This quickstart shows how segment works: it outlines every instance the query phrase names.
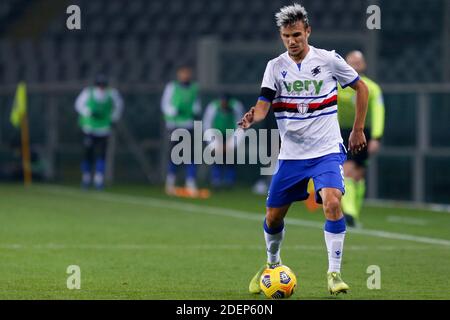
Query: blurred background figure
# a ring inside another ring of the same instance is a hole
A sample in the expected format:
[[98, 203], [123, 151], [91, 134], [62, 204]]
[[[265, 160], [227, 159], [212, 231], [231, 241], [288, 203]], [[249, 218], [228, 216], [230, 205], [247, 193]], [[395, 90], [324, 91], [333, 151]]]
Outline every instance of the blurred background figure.
[[212, 128], [220, 131], [224, 140], [220, 141], [214, 141], [215, 153], [219, 152], [219, 158], [223, 160], [223, 164], [213, 164], [211, 172], [211, 186], [216, 189], [222, 187], [230, 188], [236, 183], [236, 170], [233, 158], [233, 164], [226, 164], [226, 153], [232, 151], [229, 149], [234, 149], [238, 141], [234, 142], [234, 135], [227, 136], [226, 131], [228, 129], [237, 129], [237, 123], [244, 114], [244, 110], [242, 102], [226, 93], [223, 93], [221, 97], [210, 102], [206, 108], [203, 120], [203, 128], [205, 131]]
[[[168, 166], [167, 151], [169, 122], [174, 122], [170, 113], [162, 115], [161, 98], [165, 85], [174, 80], [181, 63], [191, 62], [204, 106], [223, 92], [227, 92], [247, 105], [254, 102], [254, 89], [260, 87], [259, 81], [268, 60], [284, 51], [279, 41], [279, 31], [273, 28], [273, 15], [281, 6], [293, 3], [285, 0], [261, 1], [217, 0], [206, 6], [203, 0], [184, 1], [180, 0], [100, 0], [96, 1], [76, 0], [69, 2], [81, 8], [81, 30], [68, 30], [67, 1], [47, 0], [1, 0], [0, 9], [0, 167], [4, 168], [11, 159], [10, 141], [16, 133], [8, 116], [18, 83], [23, 80], [28, 86], [28, 112], [30, 144], [36, 147], [45, 163], [44, 176], [48, 182], [78, 185], [80, 164], [83, 151], [73, 103], [86, 83], [90, 84], [98, 72], [107, 72], [110, 84], [120, 80], [120, 92], [126, 101], [126, 111], [120, 121], [120, 127], [108, 140], [112, 147], [117, 132], [117, 161], [108, 162], [105, 179], [114, 178], [115, 184], [149, 184], [159, 191], [164, 191]], [[314, 23], [314, 42], [321, 47], [335, 50], [345, 58], [345, 54], [356, 49], [364, 53], [367, 69], [364, 73], [381, 86], [385, 103], [386, 119], [381, 148], [366, 169], [366, 199], [370, 201], [410, 201], [416, 203], [450, 204], [450, 128], [449, 124], [450, 88], [450, 1], [439, 0], [433, 1], [410, 0], [404, 6], [404, 1], [376, 1], [381, 11], [381, 30], [369, 29], [366, 24], [374, 15], [366, 13], [371, 2], [358, 0], [301, 0], [301, 4], [310, 9], [310, 18]], [[247, 164], [237, 167], [237, 184], [255, 187], [255, 192], [266, 194], [270, 176], [260, 177], [260, 166]], [[209, 168], [197, 165], [196, 183], [200, 186], [209, 182]], [[268, 115], [266, 123], [257, 128], [276, 128], [276, 118]], [[258, 17], [258, 32], [254, 32], [254, 17]], [[186, 172], [184, 167], [178, 169], [177, 179]], [[107, 160], [113, 150], [108, 147]], [[184, 188], [184, 179], [178, 182]], [[349, 108], [338, 108], [344, 112]]]
[[179, 128], [187, 129], [190, 133], [191, 137], [191, 163], [187, 165], [186, 176], [185, 191], [194, 197], [198, 192], [196, 180], [196, 167], [193, 161], [193, 144], [194, 146], [193, 136], [194, 120], [201, 114], [201, 105], [199, 97], [199, 91], [197, 83], [193, 79], [193, 75], [192, 68], [188, 65], [183, 65], [177, 68], [176, 76], [176, 80], [170, 82], [165, 86], [161, 102], [161, 108], [164, 116], [169, 142], [169, 160], [165, 185], [166, 193], [170, 195], [175, 195], [176, 191], [176, 177], [178, 164], [177, 166], [170, 157], [170, 153], [173, 146], [179, 142], [169, 141], [173, 131]]
[[[118, 90], [108, 86], [108, 80], [105, 74], [100, 73], [96, 75], [94, 85], [84, 88], [77, 98], [75, 104], [75, 108], [79, 115], [79, 124], [83, 134], [84, 156], [81, 165], [82, 177], [81, 188], [86, 188], [90, 187], [93, 181], [95, 188], [100, 190], [104, 188], [104, 184], [106, 167], [106, 151], [108, 144], [108, 139], [111, 133], [112, 127], [121, 117], [123, 109], [123, 100]], [[92, 180], [92, 176], [93, 170], [95, 173]]]
[[[384, 128], [385, 110], [381, 88], [378, 84], [364, 75], [367, 66], [363, 54], [359, 51], [351, 51], [346, 57], [347, 63], [353, 67], [367, 85], [369, 89], [368, 111], [366, 119], [366, 124], [365, 135], [369, 145], [361, 152], [355, 155], [348, 153], [347, 160], [344, 164], [345, 187], [346, 191], [342, 201], [342, 207], [346, 221], [348, 226], [359, 226], [360, 214], [365, 195], [366, 187], [365, 177], [369, 156], [376, 154], [379, 150]], [[339, 86], [338, 93], [338, 116], [341, 129], [341, 134], [344, 140], [344, 144], [348, 149], [348, 139], [353, 126], [353, 122], [355, 111], [355, 92], [350, 88], [343, 89]]]

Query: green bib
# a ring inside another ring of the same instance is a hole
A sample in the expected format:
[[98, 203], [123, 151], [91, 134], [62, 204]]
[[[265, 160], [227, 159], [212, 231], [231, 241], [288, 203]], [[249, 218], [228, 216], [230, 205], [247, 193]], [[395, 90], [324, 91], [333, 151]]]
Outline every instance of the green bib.
[[165, 116], [166, 120], [177, 123], [185, 122], [190, 120], [194, 120], [194, 104], [198, 96], [198, 88], [197, 84], [193, 83], [188, 86], [182, 86], [179, 82], [175, 81], [173, 95], [171, 99], [171, 103], [178, 113], [174, 116]]
[[113, 108], [113, 101], [110, 90], [107, 90], [106, 94], [107, 96], [104, 101], [97, 101], [94, 96], [94, 89], [90, 87], [89, 96], [86, 104], [88, 109], [90, 110], [90, 116], [80, 116], [79, 122], [81, 127], [90, 131], [102, 130], [109, 129], [111, 125], [111, 120]]
[[214, 101], [214, 105], [216, 109], [215, 116], [213, 120], [212, 127], [219, 130], [224, 137], [226, 133], [226, 129], [236, 129], [236, 121], [234, 113], [236, 102], [233, 98], [229, 102], [230, 109], [226, 110], [221, 109], [220, 100]]

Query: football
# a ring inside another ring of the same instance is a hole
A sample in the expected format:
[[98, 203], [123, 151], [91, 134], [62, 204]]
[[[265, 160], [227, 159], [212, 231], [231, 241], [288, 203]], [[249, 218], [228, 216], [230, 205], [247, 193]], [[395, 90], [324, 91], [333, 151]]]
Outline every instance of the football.
[[291, 269], [284, 265], [282, 265], [272, 269], [268, 268], [262, 273], [260, 281], [260, 286], [262, 291], [267, 298], [275, 299], [279, 299], [288, 298], [293, 294], [295, 289], [297, 285], [297, 280], [295, 275]]

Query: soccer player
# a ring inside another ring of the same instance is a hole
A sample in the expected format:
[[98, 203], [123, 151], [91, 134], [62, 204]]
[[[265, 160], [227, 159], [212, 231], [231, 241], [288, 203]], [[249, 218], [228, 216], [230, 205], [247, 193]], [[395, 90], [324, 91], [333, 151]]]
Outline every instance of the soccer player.
[[219, 130], [224, 138], [224, 141], [215, 141], [215, 152], [218, 152], [223, 160], [223, 164], [212, 164], [211, 185], [215, 188], [226, 187], [230, 187], [234, 185], [236, 178], [236, 170], [234, 164], [226, 164], [226, 156], [227, 150], [235, 147], [233, 136], [229, 137], [226, 136], [226, 129], [236, 129], [236, 123], [239, 121], [243, 114], [243, 104], [238, 100], [232, 97], [228, 94], [223, 94], [220, 98], [212, 101], [207, 105], [203, 119], [203, 127], [205, 131], [212, 128]]
[[77, 98], [75, 104], [75, 108], [79, 115], [79, 124], [83, 133], [84, 157], [81, 164], [82, 178], [82, 188], [88, 188], [92, 182], [92, 170], [95, 163], [95, 172], [93, 181], [95, 188], [100, 190], [104, 188], [104, 178], [106, 167], [106, 152], [108, 140], [111, 132], [112, 125], [120, 119], [123, 109], [123, 100], [117, 89], [112, 88], [108, 86], [108, 78], [103, 74], [96, 75], [94, 85], [83, 89]]
[[308, 196], [307, 187], [310, 178], [314, 181], [316, 202], [322, 203], [326, 221], [324, 225], [324, 234], [329, 264], [327, 274], [328, 291], [332, 294], [348, 291], [349, 287], [343, 280], [340, 274], [346, 226], [340, 203], [344, 190], [343, 164], [346, 158], [346, 152], [340, 132], [337, 114], [337, 81], [344, 87], [351, 86], [356, 92], [356, 110], [353, 128], [349, 138], [349, 150], [357, 153], [366, 146], [366, 139], [363, 131], [367, 109], [368, 89], [355, 70], [350, 66], [335, 52], [316, 48], [308, 44], [311, 29], [305, 8], [298, 4], [282, 7], [275, 15], [281, 38], [287, 51], [276, 58], [268, 62], [262, 82], [261, 92], [256, 104], [244, 115], [239, 124], [244, 129], [265, 118], [272, 104], [280, 133], [281, 143], [278, 166], [273, 176], [269, 190], [266, 205], [266, 216], [263, 224], [267, 253], [267, 264], [260, 269], [250, 282], [249, 291], [253, 293], [260, 293], [259, 281], [262, 271], [267, 267], [273, 268], [282, 263], [280, 255], [280, 249], [285, 233], [284, 218], [292, 202], [305, 200]]
[[[161, 102], [161, 108], [165, 119], [169, 140], [173, 131], [179, 128], [183, 128], [189, 130], [191, 134], [192, 150], [193, 152], [193, 131], [195, 118], [199, 116], [201, 112], [201, 106], [199, 96], [198, 84], [192, 80], [193, 76], [191, 67], [187, 65], [182, 65], [177, 70], [177, 79], [168, 83], [164, 90]], [[186, 176], [186, 190], [190, 196], [196, 196], [198, 193], [196, 182], [196, 168], [193, 161], [187, 165]], [[176, 194], [175, 186], [176, 182], [177, 165], [169, 157], [168, 172], [166, 176], [166, 183], [165, 188], [167, 194], [172, 195]], [[172, 147], [178, 142], [170, 142]], [[192, 161], [194, 156], [192, 151], [191, 159]]]
[[[366, 130], [364, 131], [368, 141], [368, 147], [363, 149], [360, 153], [354, 155], [349, 154], [347, 160], [344, 164], [344, 172], [346, 191], [345, 195], [342, 200], [342, 209], [348, 226], [358, 226], [360, 219], [360, 214], [362, 205], [365, 195], [365, 174], [369, 156], [377, 153], [380, 147], [380, 141], [383, 135], [385, 110], [381, 89], [375, 82], [364, 75], [366, 68], [366, 63], [363, 54], [359, 51], [352, 51], [346, 57], [347, 63], [355, 69], [360, 75], [369, 88], [368, 107], [368, 115], [366, 119]], [[355, 96], [354, 91], [348, 88], [342, 89], [339, 85], [338, 92], [338, 117], [341, 130], [341, 134], [345, 143], [347, 143], [355, 113]]]

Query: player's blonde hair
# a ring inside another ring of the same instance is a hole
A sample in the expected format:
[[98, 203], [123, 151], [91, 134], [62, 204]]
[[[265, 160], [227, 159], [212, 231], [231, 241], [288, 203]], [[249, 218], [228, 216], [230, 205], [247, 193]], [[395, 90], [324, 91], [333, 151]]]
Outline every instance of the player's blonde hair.
[[276, 23], [278, 27], [286, 27], [290, 25], [294, 24], [298, 21], [302, 21], [306, 27], [310, 26], [309, 25], [308, 14], [305, 8], [299, 4], [295, 3], [293, 5], [285, 6], [280, 9], [280, 11], [275, 14]]

